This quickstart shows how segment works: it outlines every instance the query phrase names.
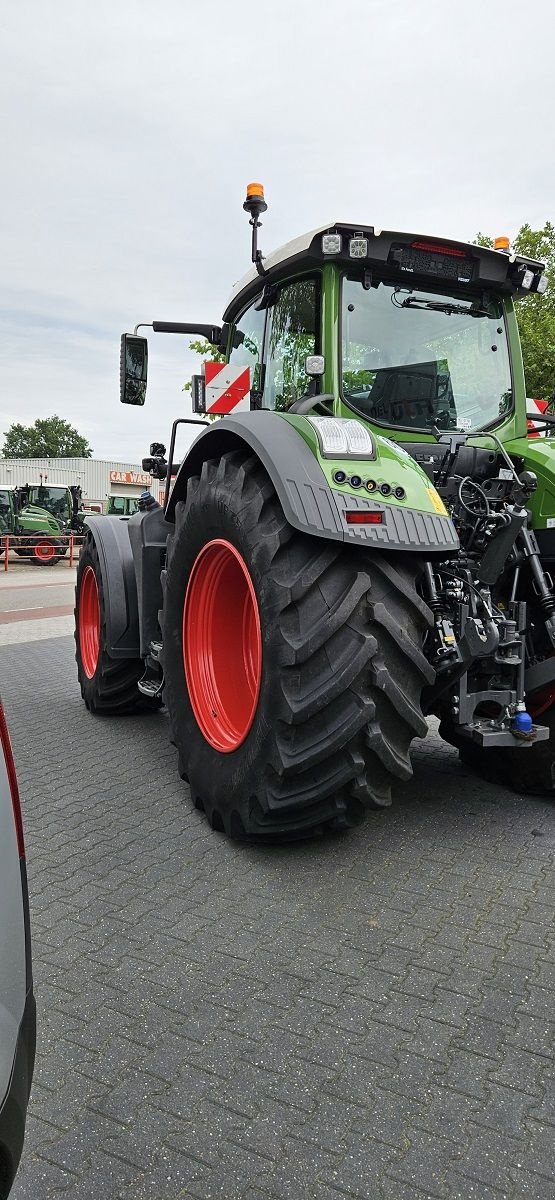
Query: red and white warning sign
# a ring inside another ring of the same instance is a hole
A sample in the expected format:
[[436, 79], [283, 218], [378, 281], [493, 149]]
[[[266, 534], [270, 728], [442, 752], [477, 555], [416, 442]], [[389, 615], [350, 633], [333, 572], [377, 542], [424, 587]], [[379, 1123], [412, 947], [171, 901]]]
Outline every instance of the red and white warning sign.
[[541, 399], [535, 399], [527, 398], [527, 415], [528, 437], [546, 436], [546, 426], [538, 426], [533, 418], [538, 418], [541, 414], [545, 412], [548, 406], [548, 401]]
[[233, 411], [250, 411], [250, 368], [231, 364], [206, 362], [204, 366], [205, 376], [205, 413], [224, 414]]

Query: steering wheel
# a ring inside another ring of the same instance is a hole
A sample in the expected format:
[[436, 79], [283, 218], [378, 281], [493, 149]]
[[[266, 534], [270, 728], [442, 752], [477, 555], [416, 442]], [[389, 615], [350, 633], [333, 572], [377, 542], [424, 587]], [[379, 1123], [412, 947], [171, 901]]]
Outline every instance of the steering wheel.
[[289, 407], [287, 411], [290, 413], [305, 414], [313, 409], [317, 409], [322, 414], [328, 416], [332, 415], [326, 405], [329, 401], [333, 404], [335, 397], [331, 394], [318, 394], [313, 396], [303, 396], [294, 401]]

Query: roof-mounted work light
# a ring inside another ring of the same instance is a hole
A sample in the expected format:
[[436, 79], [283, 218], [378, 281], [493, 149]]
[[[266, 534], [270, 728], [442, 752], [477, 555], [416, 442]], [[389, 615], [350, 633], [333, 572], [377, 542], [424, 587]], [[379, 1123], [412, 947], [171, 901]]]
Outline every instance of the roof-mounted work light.
[[329, 233], [322, 236], [322, 253], [325, 255], [335, 255], [341, 253], [342, 243], [342, 239], [340, 234], [334, 233]]
[[357, 234], [349, 240], [349, 256], [353, 259], [365, 259], [368, 255], [368, 239], [361, 234]]

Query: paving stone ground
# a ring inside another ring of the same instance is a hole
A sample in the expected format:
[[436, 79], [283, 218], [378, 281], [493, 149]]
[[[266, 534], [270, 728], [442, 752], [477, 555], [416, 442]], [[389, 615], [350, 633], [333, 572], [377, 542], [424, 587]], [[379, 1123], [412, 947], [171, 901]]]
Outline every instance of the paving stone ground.
[[242, 847], [209, 830], [178, 777], [164, 715], [102, 720], [82, 708], [68, 636], [0, 647], [0, 683], [15, 747], [25, 815], [39, 1027], [37, 1061], [24, 1155], [12, 1200], [182, 1200], [346, 1200], [492, 1200], [555, 1197], [555, 927], [555, 809], [544, 802], [520, 798], [469, 774], [434, 733], [415, 749], [415, 781], [396, 790], [394, 807], [347, 835], [276, 850]]

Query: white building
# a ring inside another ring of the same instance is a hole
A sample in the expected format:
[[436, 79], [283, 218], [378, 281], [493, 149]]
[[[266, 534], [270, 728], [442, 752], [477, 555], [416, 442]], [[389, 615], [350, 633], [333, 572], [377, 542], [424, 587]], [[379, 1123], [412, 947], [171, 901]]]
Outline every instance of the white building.
[[100, 511], [105, 510], [108, 496], [138, 497], [145, 488], [149, 488], [154, 496], [162, 502], [164, 494], [164, 484], [154, 480], [136, 464], [98, 460], [91, 458], [24, 458], [0, 459], [0, 486], [44, 485], [59, 486], [77, 484], [81, 486], [85, 508]]

